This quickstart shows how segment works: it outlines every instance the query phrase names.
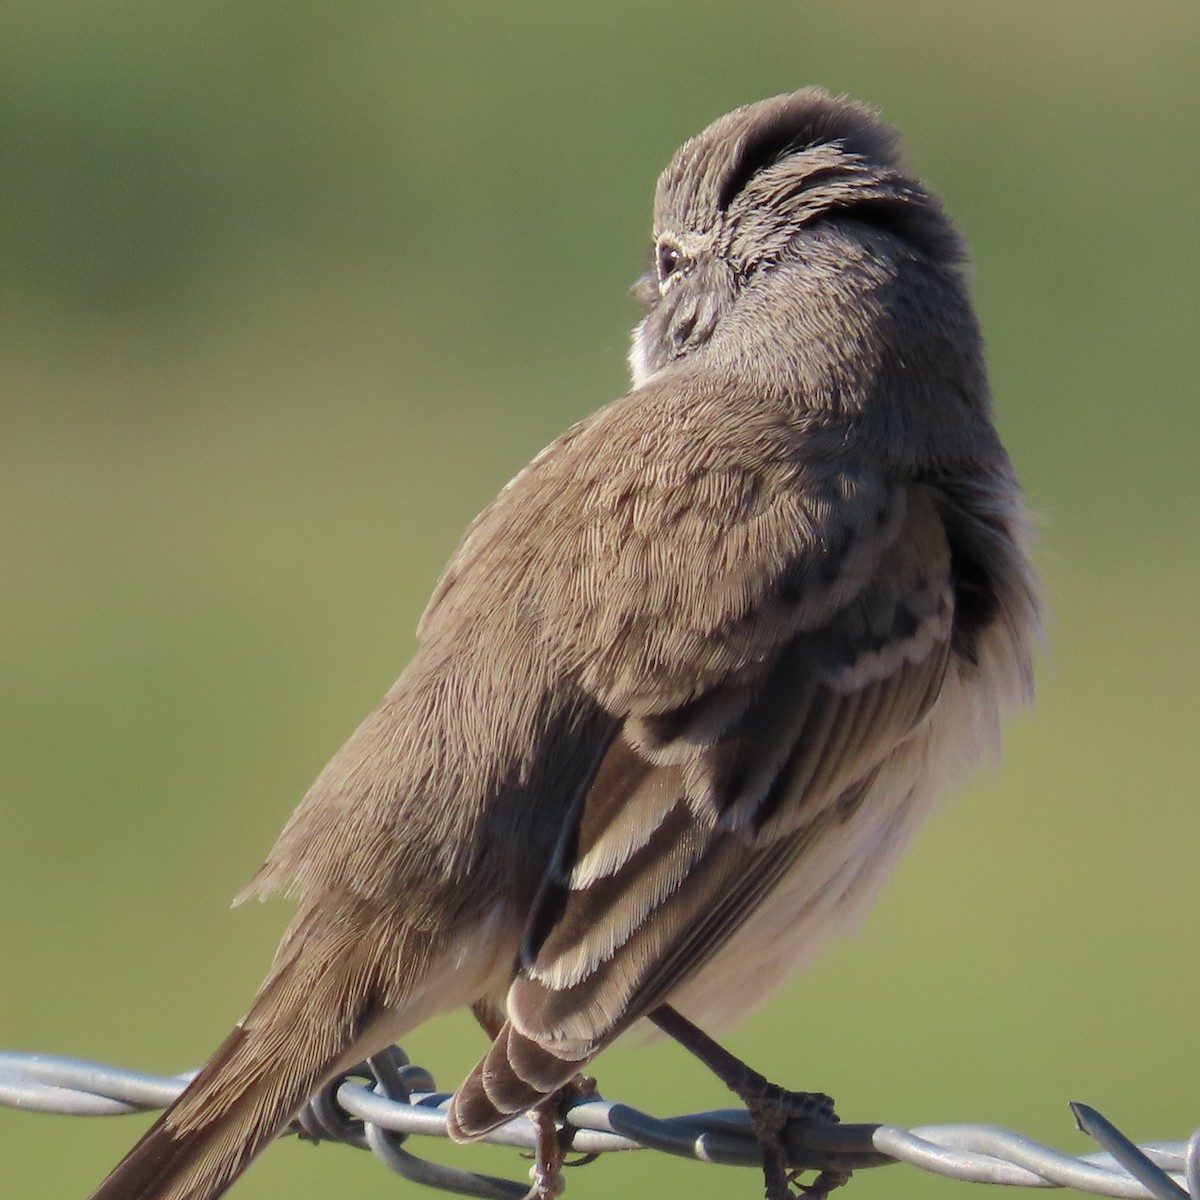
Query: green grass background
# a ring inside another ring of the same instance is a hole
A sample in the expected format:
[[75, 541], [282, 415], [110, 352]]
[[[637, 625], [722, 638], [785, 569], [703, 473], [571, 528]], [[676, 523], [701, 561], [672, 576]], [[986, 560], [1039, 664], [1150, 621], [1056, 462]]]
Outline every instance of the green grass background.
[[[308, 782], [407, 661], [420, 608], [465, 522], [559, 429], [624, 390], [629, 284], [642, 267], [653, 180], [679, 142], [731, 106], [813, 81], [872, 100], [903, 128], [913, 163], [942, 193], [971, 242], [1001, 428], [1040, 517], [1039, 558], [1052, 617], [1035, 711], [1011, 724], [1003, 767], [939, 811], [859, 935], [839, 943], [731, 1041], [779, 1081], [832, 1091], [848, 1120], [1001, 1122], [1078, 1151], [1065, 1101], [1084, 1098], [1139, 1138], [1185, 1136], [1196, 1125], [1198, 836], [1198, 368], [1200, 12], [1193, 0], [917, 0], [896, 4], [819, 0], [611, 4], [440, 2], [241, 4], [12, 0], [0, 40], [0, 916], [0, 1047], [73, 1054], [146, 1069], [178, 1070], [201, 1061], [248, 1001], [287, 916], [284, 904], [227, 911]], [[0, 1110], [0, 1193], [19, 1198], [84, 1196], [147, 1119], [81, 1120]], [[238, 1187], [240, 1198], [417, 1195], [361, 1153], [289, 1142], [271, 1149]], [[755, 1174], [640, 1155], [604, 1160], [570, 1177], [570, 1196], [757, 1196]], [[606, 1093], [663, 1114], [728, 1102], [721, 1089], [669, 1045], [612, 1049], [596, 1066]], [[449, 1088], [482, 1048], [468, 1020], [452, 1016], [414, 1034], [408, 1048]], [[855, 1179], [856, 1197], [962, 1196], [968, 1187], [894, 1167]], [[512, 1151], [439, 1149], [453, 1161], [522, 1173]]]

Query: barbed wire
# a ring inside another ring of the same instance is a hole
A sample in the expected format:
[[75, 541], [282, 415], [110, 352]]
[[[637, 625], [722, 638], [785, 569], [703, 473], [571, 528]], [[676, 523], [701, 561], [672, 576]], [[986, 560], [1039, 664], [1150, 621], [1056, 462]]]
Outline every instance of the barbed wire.
[[[906, 1129], [890, 1124], [793, 1122], [786, 1131], [790, 1165], [803, 1170], [843, 1172], [903, 1162], [929, 1172], [971, 1182], [1034, 1187], [1066, 1187], [1093, 1194], [1142, 1200], [1200, 1200], [1200, 1128], [1186, 1141], [1153, 1142], [1137, 1146], [1090, 1106], [1071, 1103], [1077, 1126], [1104, 1149], [1096, 1153], [1074, 1157], [1013, 1131], [987, 1124], [942, 1124]], [[289, 1131], [309, 1140], [334, 1140], [367, 1149], [392, 1170], [423, 1185], [487, 1200], [521, 1200], [529, 1184], [432, 1162], [413, 1153], [404, 1144], [410, 1136], [446, 1137], [445, 1109], [450, 1093], [438, 1092], [428, 1071], [411, 1063], [398, 1046], [332, 1081], [308, 1104]], [[563, 1114], [563, 1135], [572, 1151], [589, 1161], [599, 1154], [649, 1149], [716, 1164], [761, 1166], [761, 1154], [745, 1109], [719, 1109], [659, 1119], [626, 1104], [596, 1097], [573, 1103]], [[61, 1056], [0, 1052], [0, 1105], [63, 1115], [114, 1115], [166, 1107], [195, 1074], [154, 1075]], [[531, 1119], [522, 1116], [480, 1139], [532, 1151], [538, 1133]]]

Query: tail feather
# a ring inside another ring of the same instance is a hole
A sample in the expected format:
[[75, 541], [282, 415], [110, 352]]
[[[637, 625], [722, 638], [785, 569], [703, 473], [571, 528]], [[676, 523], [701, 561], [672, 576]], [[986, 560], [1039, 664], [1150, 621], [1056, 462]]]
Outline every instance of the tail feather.
[[466, 1141], [490, 1131], [516, 1115], [533, 1107], [568, 1083], [589, 1060], [560, 1058], [543, 1046], [517, 1031], [510, 1023], [506, 1023], [483, 1058], [456, 1091], [446, 1116], [449, 1135], [456, 1141]]
[[89, 1200], [213, 1200], [223, 1194], [325, 1081], [386, 1046], [412, 1022], [404, 1020], [434, 950], [428, 937], [354, 922], [329, 922], [318, 932], [294, 927], [246, 1018], [229, 1035], [203, 1069], [94, 1192]]
[[277, 1135], [323, 1080], [324, 1070], [290, 1071], [286, 1079], [268, 1075], [250, 1079], [242, 1074], [242, 1060], [248, 1049], [246, 1033], [240, 1026], [231, 1033], [211, 1061], [172, 1107], [165, 1111], [97, 1189], [90, 1200], [210, 1200], [223, 1194], [271, 1139]]

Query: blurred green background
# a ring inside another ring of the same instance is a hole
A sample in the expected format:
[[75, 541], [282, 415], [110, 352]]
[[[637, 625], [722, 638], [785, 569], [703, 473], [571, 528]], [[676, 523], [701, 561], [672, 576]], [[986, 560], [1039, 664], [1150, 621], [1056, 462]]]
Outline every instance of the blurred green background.
[[[556, 431], [624, 390], [630, 283], [642, 267], [653, 181], [679, 142], [731, 106], [813, 81], [872, 100], [903, 129], [914, 165], [940, 192], [971, 241], [1001, 427], [1040, 518], [1039, 557], [1052, 616], [1036, 711], [1012, 723], [1003, 768], [939, 811], [859, 935], [840, 943], [731, 1041], [781, 1082], [831, 1090], [847, 1120], [1001, 1122], [1078, 1151], [1065, 1101], [1084, 1098], [1139, 1138], [1185, 1136], [1197, 1123], [1197, 804], [1200, 407], [1196, 387], [1200, 246], [1200, 10], [1192, 0], [855, 3], [845, 0], [609, 4], [100, 2], [9, 0], [0, 47], [0, 878], [0, 1048], [62, 1052], [164, 1072], [199, 1063], [245, 1006], [287, 917], [283, 903], [227, 911], [308, 782], [406, 662], [422, 603], [467, 519]], [[0, 1191], [11, 1196], [83, 1196], [147, 1123], [143, 1118], [86, 1121], [0, 1110]], [[238, 1197], [419, 1194], [360, 1153], [292, 1142], [271, 1149], [238, 1187]], [[596, 1066], [605, 1093], [662, 1113], [728, 1103], [727, 1095], [670, 1045], [612, 1049]], [[606, 1159], [571, 1176], [569, 1195], [758, 1196], [755, 1174], [641, 1156]], [[453, 1016], [414, 1034], [408, 1049], [452, 1087], [482, 1047], [468, 1020]], [[855, 1179], [856, 1197], [963, 1196], [967, 1187], [894, 1168]], [[439, 1149], [452, 1161], [523, 1174], [512, 1151]]]

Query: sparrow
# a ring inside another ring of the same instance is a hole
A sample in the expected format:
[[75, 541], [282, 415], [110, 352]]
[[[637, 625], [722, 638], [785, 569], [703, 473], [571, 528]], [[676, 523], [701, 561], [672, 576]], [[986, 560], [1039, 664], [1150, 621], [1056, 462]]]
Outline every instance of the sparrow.
[[93, 1194], [92, 1200], [208, 1200], [223, 1193], [320, 1087], [441, 1011], [471, 1006], [493, 1040], [448, 1104], [447, 1131], [458, 1141], [478, 1137], [527, 1109], [542, 1111], [606, 1045], [646, 1018], [694, 1049], [750, 1102], [764, 1140], [769, 1192], [787, 1191], [770, 1137], [788, 1106], [709, 1038], [760, 1005], [833, 934], [858, 920], [937, 797], [997, 747], [1002, 713], [1029, 699], [1039, 611], [1021, 490], [994, 426], [980, 333], [967, 288], [965, 246], [935, 195], [906, 168], [895, 133], [871, 107], [812, 87], [735, 109], [682, 146], [657, 182], [650, 269], [635, 289], [646, 309], [632, 336], [630, 391], [561, 435], [511, 481], [469, 527], [424, 611], [415, 657], [310, 788], [244, 896], [294, 891], [299, 905], [252, 1006], [190, 1084]]

